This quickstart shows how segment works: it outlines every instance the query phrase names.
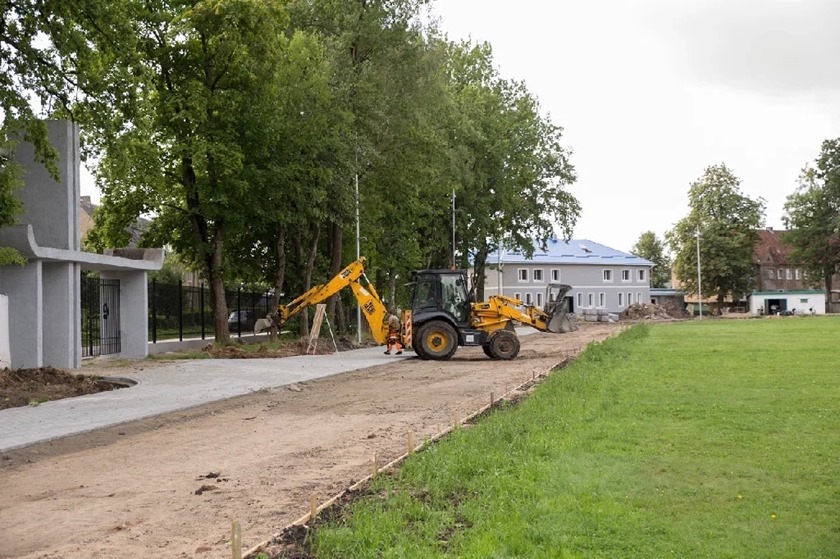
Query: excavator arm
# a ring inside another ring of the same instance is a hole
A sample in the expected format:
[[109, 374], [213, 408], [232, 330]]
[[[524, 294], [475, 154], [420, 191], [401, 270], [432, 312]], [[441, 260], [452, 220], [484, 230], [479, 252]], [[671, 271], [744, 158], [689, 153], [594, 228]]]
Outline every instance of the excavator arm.
[[[349, 286], [354, 294], [370, 327], [374, 340], [381, 344], [386, 342], [388, 332], [387, 321], [388, 312], [374, 288], [365, 275], [365, 267], [366, 259], [362, 257], [347, 266], [328, 282], [315, 286], [285, 305], [278, 305], [277, 311], [269, 316], [275, 326], [279, 328], [284, 324], [307, 308], [320, 303]], [[360, 279], [364, 279], [366, 285], [362, 285]]]

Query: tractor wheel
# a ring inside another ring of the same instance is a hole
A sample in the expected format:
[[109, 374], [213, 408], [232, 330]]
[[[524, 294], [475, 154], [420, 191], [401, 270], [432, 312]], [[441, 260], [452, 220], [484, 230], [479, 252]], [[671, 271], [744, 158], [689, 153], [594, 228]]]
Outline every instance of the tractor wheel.
[[497, 359], [497, 358], [493, 353], [491, 347], [488, 342], [488, 344], [481, 345], [483, 350], [485, 354], [485, 355], [492, 359]]
[[449, 359], [456, 351], [458, 344], [457, 332], [449, 323], [439, 320], [433, 320], [420, 327], [417, 334], [419, 351], [418, 353], [423, 359], [442, 360]]
[[424, 352], [420, 340], [419, 336], [414, 335], [412, 341], [412, 348], [417, 356], [424, 360], [428, 360], [429, 358]]
[[518, 355], [520, 348], [520, 343], [518, 337], [513, 333], [507, 330], [499, 330], [493, 334], [489, 342], [489, 346], [490, 351], [496, 358], [504, 360], [510, 360], [514, 358]]

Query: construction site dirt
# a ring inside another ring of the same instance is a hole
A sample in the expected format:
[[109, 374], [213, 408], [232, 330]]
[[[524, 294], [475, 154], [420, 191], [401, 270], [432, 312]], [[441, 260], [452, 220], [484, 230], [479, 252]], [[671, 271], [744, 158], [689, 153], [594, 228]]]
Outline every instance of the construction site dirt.
[[[511, 361], [488, 360], [480, 348], [461, 348], [450, 361], [405, 360], [309, 382], [260, 392], [195, 408], [15, 450], [0, 457], [0, 557], [47, 558], [231, 558], [231, 520], [240, 522], [243, 548], [249, 549], [308, 512], [313, 494], [321, 503], [370, 473], [374, 455], [381, 466], [405, 452], [408, 431], [419, 442], [487, 404], [492, 392], [497, 399], [576, 354], [588, 344], [618, 333], [625, 324], [592, 323], [566, 334], [538, 333], [522, 337], [520, 356]], [[125, 368], [98, 374], [125, 374]]]

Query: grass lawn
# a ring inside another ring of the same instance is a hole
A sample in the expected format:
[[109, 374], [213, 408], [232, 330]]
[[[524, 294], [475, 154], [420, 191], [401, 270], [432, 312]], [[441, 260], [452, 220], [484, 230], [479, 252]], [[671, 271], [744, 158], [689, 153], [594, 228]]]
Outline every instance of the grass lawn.
[[638, 326], [585, 352], [573, 366], [552, 375], [520, 406], [498, 410], [471, 429], [463, 429], [412, 457], [394, 474], [377, 478], [372, 495], [356, 501], [351, 514], [315, 532], [311, 552], [318, 557], [459, 557], [482, 558], [531, 557], [733, 557], [840, 558], [840, 319], [805, 317], [774, 320], [706, 321]]

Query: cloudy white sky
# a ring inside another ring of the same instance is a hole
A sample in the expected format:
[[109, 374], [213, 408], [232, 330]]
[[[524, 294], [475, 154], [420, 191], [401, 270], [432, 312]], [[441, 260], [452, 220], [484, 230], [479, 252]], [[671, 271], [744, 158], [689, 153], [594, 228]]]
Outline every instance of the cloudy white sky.
[[840, 136], [840, 68], [836, 63], [840, 47], [840, 0], [488, 0], [436, 0], [433, 9], [450, 38], [490, 42], [502, 76], [525, 81], [555, 123], [563, 126], [579, 179], [571, 190], [582, 203], [583, 211], [573, 236], [628, 251], [644, 230], [652, 230], [660, 237], [687, 213], [687, 194], [690, 183], [698, 179], [708, 165], [726, 163], [742, 181], [741, 188], [746, 195], [767, 200], [766, 225], [781, 229], [784, 199], [795, 190], [800, 169], [817, 157], [822, 140]]

